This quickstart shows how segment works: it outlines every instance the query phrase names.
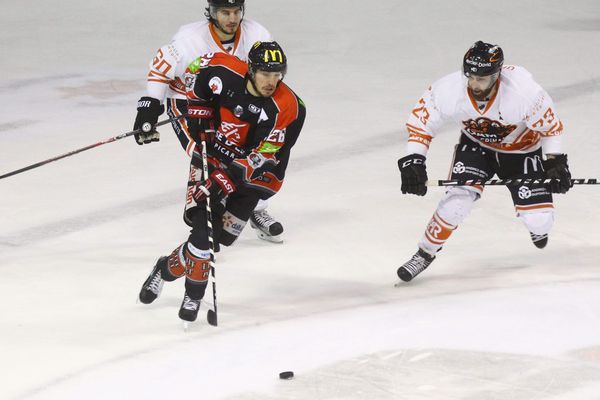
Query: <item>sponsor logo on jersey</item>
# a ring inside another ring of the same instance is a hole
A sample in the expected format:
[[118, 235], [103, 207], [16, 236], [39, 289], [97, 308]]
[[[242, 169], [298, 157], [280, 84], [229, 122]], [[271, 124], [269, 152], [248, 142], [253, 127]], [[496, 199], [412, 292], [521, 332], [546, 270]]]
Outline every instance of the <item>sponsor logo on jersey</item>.
[[521, 199], [526, 199], [530, 198], [532, 194], [530, 188], [529, 188], [526, 186], [521, 186], [518, 190], [518, 197]]
[[465, 165], [461, 162], [460, 161], [456, 163], [453, 168], [453, 173], [458, 174], [463, 174], [466, 170]]
[[219, 94], [222, 92], [223, 86], [222, 80], [218, 77], [212, 77], [209, 82], [209, 86], [211, 90], [214, 94]]
[[[528, 174], [531, 172], [537, 172], [541, 169], [542, 161], [540, 156], [539, 155], [535, 155], [531, 157], [525, 157], [524, 162], [523, 168], [523, 172], [524, 174]], [[529, 167], [529, 166], [531, 165], [531, 171]]]
[[248, 109], [251, 113], [256, 114], [260, 113], [261, 110], [262, 109], [252, 104], [249, 104]]
[[516, 129], [516, 125], [505, 125], [500, 122], [484, 117], [478, 117], [480, 118], [463, 121], [464, 129], [478, 140], [484, 143], [499, 143]]
[[247, 131], [249, 127], [248, 128], [248, 124], [237, 124], [229, 122], [222, 121], [219, 131], [230, 141], [237, 142], [241, 139], [241, 135], [242, 131]]

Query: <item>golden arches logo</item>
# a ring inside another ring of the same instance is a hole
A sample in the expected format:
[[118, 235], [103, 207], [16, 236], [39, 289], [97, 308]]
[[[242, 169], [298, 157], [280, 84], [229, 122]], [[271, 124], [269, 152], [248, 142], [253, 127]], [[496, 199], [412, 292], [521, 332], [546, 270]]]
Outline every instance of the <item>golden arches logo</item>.
[[283, 63], [283, 55], [281, 51], [276, 49], [275, 50], [267, 49], [264, 53], [264, 61], [267, 62], [278, 62]]

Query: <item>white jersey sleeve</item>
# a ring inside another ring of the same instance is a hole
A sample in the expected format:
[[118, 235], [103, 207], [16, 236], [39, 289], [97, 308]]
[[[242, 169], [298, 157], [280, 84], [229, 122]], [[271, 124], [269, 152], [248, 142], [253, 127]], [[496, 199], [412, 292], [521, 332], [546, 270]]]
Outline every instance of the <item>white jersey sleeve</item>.
[[147, 95], [154, 98], [159, 99], [162, 104], [170, 85], [176, 78], [176, 69], [181, 61], [181, 56], [177, 48], [177, 43], [172, 41], [171, 43], [160, 48], [158, 50], [154, 58], [151, 60], [147, 77]]
[[451, 116], [443, 105], [448, 101], [445, 98], [447, 94], [460, 89], [456, 82], [457, 79], [456, 74], [451, 74], [432, 84], [425, 92], [411, 111], [406, 126], [408, 133], [408, 140], [406, 150], [407, 154], [417, 154], [426, 155], [432, 140], [435, 137], [436, 133]]
[[528, 110], [526, 112], [525, 121], [528, 128], [540, 134], [542, 150], [544, 154], [554, 154], [562, 152], [563, 124], [556, 112], [553, 101], [547, 92], [540, 86], [532, 80], [533, 84], [531, 90], [532, 95]]
[[232, 43], [226, 47], [221, 43], [211, 23], [206, 20], [193, 23], [182, 26], [175, 35], [170, 43], [160, 48], [150, 63], [147, 78], [147, 95], [159, 99], [162, 103], [165, 98], [176, 98], [185, 99], [185, 88], [184, 77], [186, 69], [196, 58], [205, 54], [222, 52], [231, 54], [245, 61], [249, 50], [256, 41], [271, 41], [272, 37], [269, 31], [259, 23], [248, 19], [243, 19], [239, 29]]

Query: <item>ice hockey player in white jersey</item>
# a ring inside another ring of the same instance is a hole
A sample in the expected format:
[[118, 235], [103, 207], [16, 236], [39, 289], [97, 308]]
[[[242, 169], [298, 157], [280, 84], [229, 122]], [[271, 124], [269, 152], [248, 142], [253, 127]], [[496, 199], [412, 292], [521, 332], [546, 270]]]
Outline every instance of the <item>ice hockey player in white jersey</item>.
[[[566, 154], [562, 151], [563, 125], [556, 112], [551, 98], [524, 67], [503, 64], [504, 54], [499, 46], [478, 41], [465, 53], [462, 70], [446, 76], [431, 85], [413, 109], [407, 122], [408, 138], [405, 157], [398, 160], [402, 183], [401, 192], [424, 196], [427, 190], [426, 157], [430, 143], [444, 122], [452, 120], [461, 125], [460, 141], [455, 147], [449, 179], [461, 181], [491, 179], [495, 174], [502, 179], [517, 178], [553, 178], [550, 185], [521, 184], [508, 186], [518, 217], [528, 230], [534, 245], [540, 249], [546, 246], [554, 218], [552, 193], [566, 193], [572, 185]], [[428, 267], [435, 258], [436, 254], [470, 212], [475, 201], [481, 197], [484, 186], [453, 186], [448, 189], [438, 205], [418, 245], [418, 252], [396, 271], [401, 281], [409, 281]]]
[[[154, 127], [165, 108], [170, 118], [179, 117], [187, 113], [187, 104], [184, 78], [186, 67], [201, 55], [221, 52], [231, 54], [245, 61], [248, 53], [254, 43], [258, 41], [268, 42], [273, 40], [269, 31], [259, 23], [244, 17], [245, 0], [208, 0], [208, 6], [205, 13], [207, 19], [181, 26], [170, 43], [161, 47], [151, 61], [147, 79], [147, 94], [138, 101], [134, 130], [141, 128], [145, 122]], [[260, 238], [273, 242], [280, 243], [283, 230], [281, 223], [272, 218], [266, 211], [267, 201], [260, 201], [250, 219], [252, 225]], [[171, 123], [184, 151], [191, 157], [195, 146], [195, 139], [191, 134], [183, 117]], [[159, 141], [159, 132], [154, 128], [149, 132], [135, 135], [136, 142], [141, 145]]]

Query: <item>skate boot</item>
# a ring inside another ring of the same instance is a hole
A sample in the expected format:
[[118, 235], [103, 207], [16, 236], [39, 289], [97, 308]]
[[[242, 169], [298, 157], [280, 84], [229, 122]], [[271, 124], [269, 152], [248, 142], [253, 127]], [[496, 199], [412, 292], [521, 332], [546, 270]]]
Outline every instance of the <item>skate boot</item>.
[[538, 235], [530, 232], [530, 236], [533, 243], [537, 248], [541, 249], [545, 248], [548, 242], [548, 234], [546, 234]]
[[144, 283], [139, 294], [139, 301], [144, 304], [149, 304], [153, 302], [160, 295], [164, 282], [161, 275], [161, 267], [167, 263], [167, 257], [164, 256], [159, 258], [157, 262], [153, 268], [150, 274]]
[[412, 258], [397, 270], [397, 274], [402, 281], [407, 282], [411, 281], [415, 277], [420, 273], [426, 269], [433, 261], [436, 257], [429, 254], [423, 250], [419, 248], [418, 252], [413, 255]]
[[252, 228], [256, 230], [258, 237], [264, 240], [276, 243], [281, 243], [284, 241], [281, 237], [283, 230], [282, 224], [278, 222], [269, 215], [265, 209], [260, 211], [253, 211], [250, 217], [250, 224]]
[[183, 321], [192, 322], [196, 320], [199, 311], [201, 300], [194, 300], [190, 298], [186, 292], [183, 299], [179, 312], [179, 318], [183, 320]]

